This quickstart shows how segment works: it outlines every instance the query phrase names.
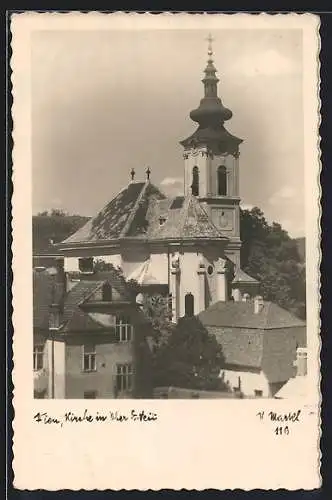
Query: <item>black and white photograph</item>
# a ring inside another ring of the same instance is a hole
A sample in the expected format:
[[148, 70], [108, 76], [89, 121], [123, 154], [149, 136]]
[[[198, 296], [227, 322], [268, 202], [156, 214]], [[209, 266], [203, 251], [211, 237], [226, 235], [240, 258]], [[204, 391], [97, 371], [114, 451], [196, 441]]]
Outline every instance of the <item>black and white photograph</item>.
[[272, 30], [245, 33], [214, 31], [203, 36], [201, 31], [81, 33], [38, 33], [32, 40], [33, 282], [34, 343], [33, 352], [34, 392], [36, 398], [217, 398], [290, 397], [304, 394], [307, 374], [304, 183], [303, 152], [302, 31]]
[[[62, 424], [40, 400], [70, 400], [71, 415], [64, 422], [88, 418], [91, 398], [111, 406], [112, 420], [145, 419], [161, 419], [157, 409], [173, 404], [156, 400], [192, 400], [190, 414], [204, 410], [204, 404], [218, 404], [208, 418], [216, 418], [219, 411], [244, 412], [246, 401], [255, 409], [256, 424], [276, 414], [278, 405], [310, 400], [312, 389], [318, 397], [319, 357], [319, 207], [318, 82], [315, 87], [316, 21], [309, 16], [258, 16], [253, 24], [241, 16], [227, 16], [222, 26], [207, 16], [200, 26], [199, 19], [185, 29], [168, 14], [163, 19], [146, 14], [137, 17], [124, 14], [125, 22], [107, 24], [106, 15], [78, 15], [71, 25], [62, 14], [64, 28], [56, 29], [58, 14], [52, 14], [29, 33], [29, 81], [23, 87], [25, 61], [17, 56], [13, 80], [19, 98], [13, 104], [14, 123], [25, 94], [30, 96], [24, 116], [30, 128], [18, 127], [17, 138], [27, 145], [32, 170], [23, 179], [24, 160], [17, 160], [16, 188], [25, 193], [32, 209], [17, 209], [29, 234], [16, 233], [16, 248], [31, 264], [23, 276], [16, 270], [16, 312], [24, 300], [31, 319], [30, 341], [25, 356], [28, 395], [39, 409], [33, 418], [38, 422]], [[286, 421], [297, 422], [302, 416], [300, 406], [288, 406]], [[30, 330], [16, 326], [16, 357], [24, 353], [18, 342]], [[292, 424], [281, 424], [270, 431], [286, 440]], [[131, 417], [127, 417], [120, 400], [130, 400]]]

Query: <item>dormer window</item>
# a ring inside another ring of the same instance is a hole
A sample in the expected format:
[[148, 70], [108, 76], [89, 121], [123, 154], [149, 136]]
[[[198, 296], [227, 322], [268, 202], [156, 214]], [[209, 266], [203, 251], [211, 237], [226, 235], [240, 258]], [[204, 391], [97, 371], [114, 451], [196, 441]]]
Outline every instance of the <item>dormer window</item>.
[[109, 283], [105, 283], [102, 288], [102, 300], [107, 302], [111, 302], [112, 300], [112, 287]]
[[85, 273], [92, 273], [93, 271], [93, 258], [89, 258], [79, 258], [78, 264], [79, 262], [79, 268], [80, 272]]

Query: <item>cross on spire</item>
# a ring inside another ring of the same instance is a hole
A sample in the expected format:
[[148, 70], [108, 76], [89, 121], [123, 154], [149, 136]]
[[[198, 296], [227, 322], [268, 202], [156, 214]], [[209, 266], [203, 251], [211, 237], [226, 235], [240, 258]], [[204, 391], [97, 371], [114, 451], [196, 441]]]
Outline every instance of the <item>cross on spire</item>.
[[214, 39], [211, 34], [212, 33], [210, 33], [207, 38], [206, 40], [208, 41], [208, 54], [210, 58], [213, 54], [212, 45], [212, 41], [213, 43]]
[[151, 179], [150, 178], [151, 171], [149, 167], [146, 169], [147, 180]]

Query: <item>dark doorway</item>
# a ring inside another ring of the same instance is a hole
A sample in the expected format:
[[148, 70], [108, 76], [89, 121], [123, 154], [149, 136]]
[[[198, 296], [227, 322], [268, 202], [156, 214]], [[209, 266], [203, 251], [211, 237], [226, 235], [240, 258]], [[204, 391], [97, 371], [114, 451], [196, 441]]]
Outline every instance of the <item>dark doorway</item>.
[[194, 314], [194, 296], [190, 293], [189, 293], [185, 295], [185, 315], [189, 317], [193, 316]]

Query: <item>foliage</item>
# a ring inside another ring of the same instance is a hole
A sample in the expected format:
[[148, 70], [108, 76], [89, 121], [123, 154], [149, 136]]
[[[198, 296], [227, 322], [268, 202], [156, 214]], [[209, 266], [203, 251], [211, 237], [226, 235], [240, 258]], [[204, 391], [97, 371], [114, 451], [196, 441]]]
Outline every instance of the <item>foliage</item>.
[[155, 378], [154, 382], [155, 386], [179, 386], [185, 388], [190, 388], [200, 390], [228, 390], [228, 388], [219, 377], [220, 370], [223, 365], [223, 357], [221, 348], [214, 335], [209, 335], [207, 331], [197, 317], [185, 317], [180, 319], [168, 338], [168, 342], [163, 345], [156, 353], [154, 371]]
[[268, 224], [262, 211], [255, 206], [252, 210], [241, 210], [241, 238], [242, 242], [241, 255], [241, 261], [243, 270], [261, 282], [261, 293], [265, 300], [270, 300], [291, 311], [301, 317], [305, 319], [305, 266], [299, 253], [297, 241], [290, 238], [287, 232], [277, 223]]
[[154, 334], [151, 341], [152, 352], [154, 356], [158, 350], [167, 344], [175, 326], [171, 319], [169, 303], [169, 298], [159, 294], [151, 295], [147, 294], [143, 294], [143, 301], [142, 310], [152, 327]]
[[33, 236], [33, 245], [34, 251], [38, 251], [48, 249], [52, 243], [57, 243], [62, 241], [81, 227], [87, 222], [88, 218], [77, 215], [68, 215], [62, 214], [54, 209], [50, 212], [41, 212], [39, 215], [33, 216], [32, 222]]

